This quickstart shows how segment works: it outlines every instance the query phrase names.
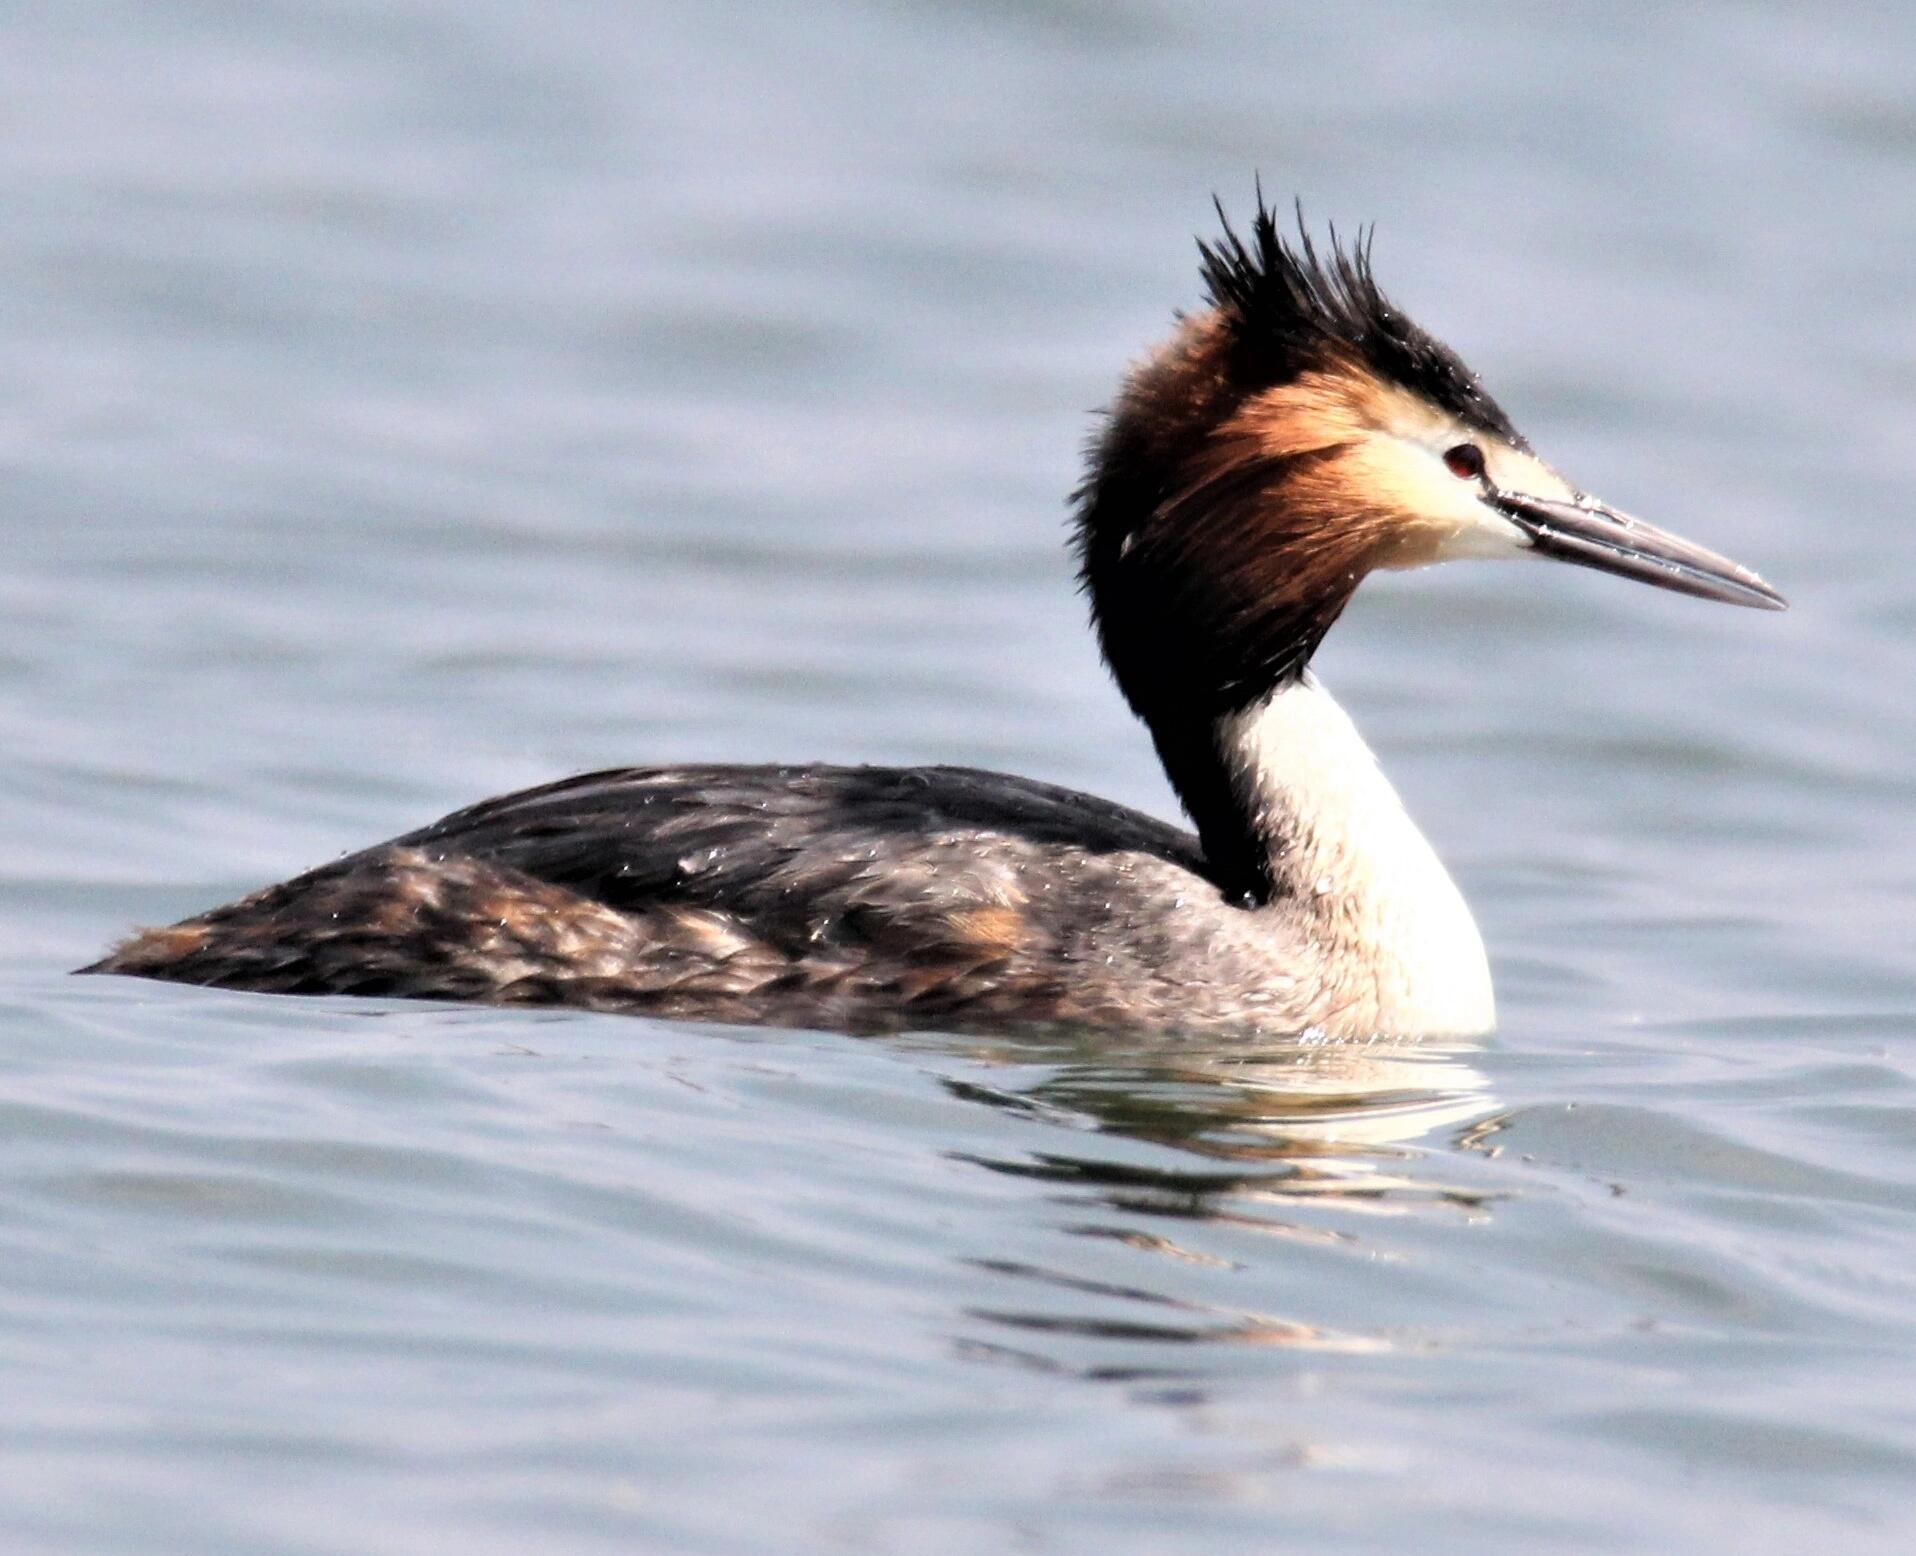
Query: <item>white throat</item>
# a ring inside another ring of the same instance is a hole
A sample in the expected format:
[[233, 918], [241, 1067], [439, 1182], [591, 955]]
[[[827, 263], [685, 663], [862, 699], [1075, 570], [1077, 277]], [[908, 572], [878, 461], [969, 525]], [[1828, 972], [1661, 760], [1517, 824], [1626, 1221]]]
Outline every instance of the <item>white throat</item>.
[[1298, 928], [1325, 954], [1327, 982], [1346, 1017], [1388, 1033], [1479, 1033], [1494, 1025], [1494, 1004], [1484, 947], [1466, 903], [1346, 714], [1309, 674], [1217, 725], [1218, 743], [1239, 795], [1269, 845], [1277, 894], [1271, 910], [1296, 920]]

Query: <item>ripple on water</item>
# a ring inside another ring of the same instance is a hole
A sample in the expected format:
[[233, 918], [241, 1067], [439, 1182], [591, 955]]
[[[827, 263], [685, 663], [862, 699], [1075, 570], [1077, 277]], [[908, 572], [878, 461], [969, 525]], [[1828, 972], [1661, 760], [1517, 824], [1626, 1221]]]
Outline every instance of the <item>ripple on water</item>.
[[[0, 7], [0, 374], [0, 747], [0, 1547], [79, 1553], [633, 1551], [1902, 1551], [1913, 1520], [1911, 829], [1908, 256], [1916, 235], [1907, 63], [1882, 9], [1624, 6], [1599, 30], [1573, 10], [1206, 6], [764, 6], [741, 28], [710, 7], [384, 4], [377, 7]], [[1059, 541], [1078, 448], [1123, 361], [1195, 295], [1188, 245], [1214, 187], [1241, 213], [1255, 165], [1343, 225], [1376, 216], [1385, 282], [1481, 370], [1541, 449], [1580, 482], [1759, 566], [1795, 603], [1761, 622], [1562, 569], [1447, 569], [1368, 585], [1320, 660], [1468, 891], [1496, 960], [1505, 1029], [1484, 1047], [842, 1037], [370, 1003], [277, 1001], [60, 976], [130, 924], [162, 922], [502, 789], [613, 762], [708, 758], [990, 762], [1167, 811], [1162, 778], [1097, 662]]]

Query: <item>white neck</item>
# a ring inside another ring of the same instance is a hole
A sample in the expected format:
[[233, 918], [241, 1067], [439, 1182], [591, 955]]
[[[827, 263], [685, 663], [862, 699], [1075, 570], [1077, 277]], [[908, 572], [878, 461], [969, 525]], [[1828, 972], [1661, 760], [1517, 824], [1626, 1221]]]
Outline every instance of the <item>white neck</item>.
[[1271, 851], [1271, 873], [1277, 889], [1271, 910], [1293, 918], [1325, 954], [1330, 1008], [1340, 1013], [1335, 1025], [1402, 1034], [1483, 1032], [1494, 1024], [1494, 1003], [1485, 951], [1467, 905], [1346, 714], [1308, 673], [1217, 725], [1218, 745], [1239, 797]]

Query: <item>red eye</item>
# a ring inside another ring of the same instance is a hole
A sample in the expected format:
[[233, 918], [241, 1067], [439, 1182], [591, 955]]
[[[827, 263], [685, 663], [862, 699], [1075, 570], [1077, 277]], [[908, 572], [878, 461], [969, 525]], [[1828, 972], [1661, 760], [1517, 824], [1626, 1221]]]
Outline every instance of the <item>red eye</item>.
[[1442, 457], [1451, 473], [1461, 479], [1481, 479], [1486, 471], [1483, 453], [1477, 445], [1468, 443], [1455, 446], [1446, 451]]

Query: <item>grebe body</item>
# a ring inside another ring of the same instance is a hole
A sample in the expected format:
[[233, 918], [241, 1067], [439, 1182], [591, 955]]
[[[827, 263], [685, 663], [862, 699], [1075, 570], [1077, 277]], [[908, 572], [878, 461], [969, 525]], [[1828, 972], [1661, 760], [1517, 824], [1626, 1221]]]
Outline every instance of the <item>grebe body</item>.
[[1706, 598], [1778, 609], [1782, 598], [1747, 569], [1587, 498], [1542, 462], [1455, 355], [1393, 308], [1372, 279], [1368, 248], [1288, 243], [1261, 206], [1250, 234], [1201, 245], [1210, 301], [1128, 376], [1075, 501], [1082, 582], [1108, 665], [1155, 745], [1196, 832], [1043, 782], [962, 768], [677, 766], [610, 770], [495, 799], [176, 925], [141, 932], [87, 970], [274, 992], [414, 996], [853, 1029], [1051, 1025], [1340, 1036], [1482, 1033], [1495, 1022], [1489, 967], [1469, 909], [1346, 716], [1309, 673], [1310, 657], [1367, 572], [1471, 557], [1557, 557]]

